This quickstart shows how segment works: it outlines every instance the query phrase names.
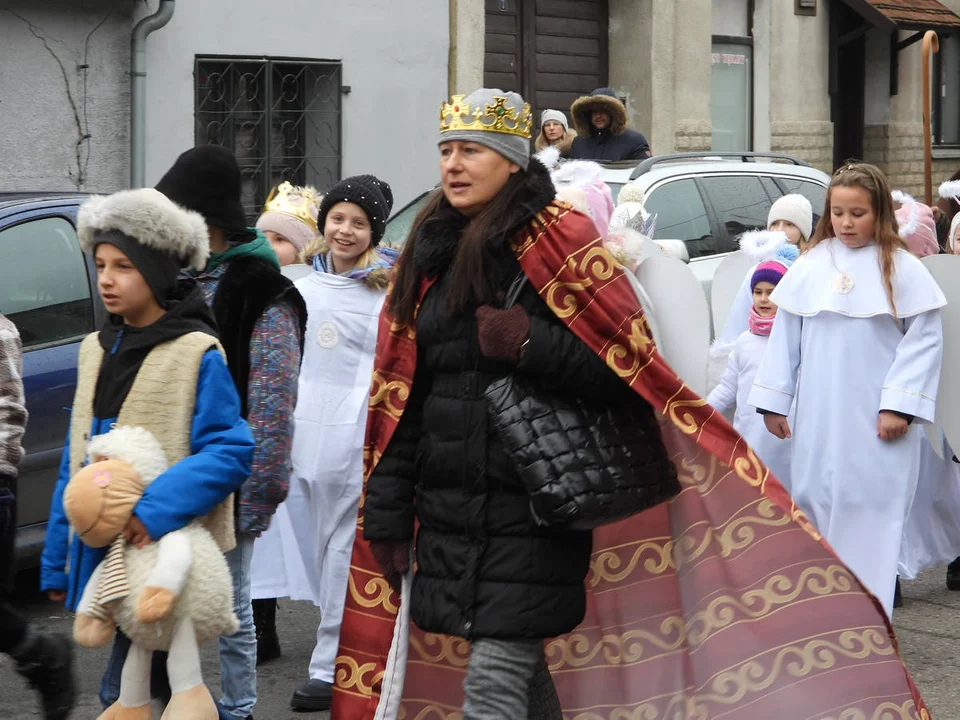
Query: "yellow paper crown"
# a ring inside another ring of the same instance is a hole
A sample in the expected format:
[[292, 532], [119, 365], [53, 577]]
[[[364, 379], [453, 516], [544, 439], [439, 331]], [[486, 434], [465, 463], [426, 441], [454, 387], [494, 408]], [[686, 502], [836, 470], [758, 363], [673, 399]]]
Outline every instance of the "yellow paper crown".
[[507, 106], [508, 97], [496, 95], [492, 97], [493, 103], [485, 105], [483, 111], [479, 108], [472, 111], [469, 103], [463, 103], [464, 95], [453, 95], [449, 103], [444, 101], [440, 111], [440, 126], [441, 132], [461, 130], [495, 132], [530, 139], [533, 120], [530, 104], [525, 102], [519, 115], [514, 107]]
[[265, 203], [263, 213], [272, 212], [285, 214], [294, 217], [308, 226], [314, 233], [318, 235], [317, 217], [322, 196], [311, 186], [301, 187], [294, 186], [287, 180], [272, 190]]

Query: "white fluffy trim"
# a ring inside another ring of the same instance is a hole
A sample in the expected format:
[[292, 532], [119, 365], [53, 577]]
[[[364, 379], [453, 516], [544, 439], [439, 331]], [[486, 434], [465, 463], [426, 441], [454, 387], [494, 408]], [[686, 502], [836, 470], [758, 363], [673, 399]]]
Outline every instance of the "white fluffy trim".
[[918, 212], [916, 200], [910, 195], [899, 190], [895, 190], [890, 193], [893, 200], [903, 206], [909, 206], [909, 215], [905, 221], [899, 224], [899, 233], [900, 237], [905, 239], [913, 234], [918, 229]]
[[551, 174], [555, 187], [559, 188], [567, 186], [578, 187], [585, 187], [602, 179], [603, 168], [597, 163], [592, 161], [574, 160], [561, 163]]
[[205, 267], [209, 253], [209, 238], [206, 223], [200, 214], [180, 207], [158, 191], [150, 188], [119, 191], [109, 196], [93, 196], [80, 207], [78, 214], [78, 234], [82, 250], [92, 253], [97, 232], [111, 230], [118, 231], [138, 241], [142, 245], [175, 255], [179, 258], [185, 267], [201, 270]]
[[783, 231], [755, 230], [744, 233], [739, 240], [739, 249], [758, 263], [773, 259], [781, 248], [788, 243], [788, 236]]
[[940, 197], [946, 199], [951, 199], [960, 200], [960, 180], [956, 181], [949, 181], [942, 183], [939, 187], [938, 192]]
[[88, 444], [88, 456], [92, 461], [96, 459], [116, 459], [125, 461], [134, 467], [140, 475], [146, 486], [168, 469], [168, 460], [160, 443], [147, 429], [135, 426], [121, 426], [113, 429], [109, 432], [95, 437]]
[[548, 145], [534, 155], [534, 159], [538, 161], [549, 170], [553, 170], [558, 164], [560, 160], [560, 151], [556, 146]]

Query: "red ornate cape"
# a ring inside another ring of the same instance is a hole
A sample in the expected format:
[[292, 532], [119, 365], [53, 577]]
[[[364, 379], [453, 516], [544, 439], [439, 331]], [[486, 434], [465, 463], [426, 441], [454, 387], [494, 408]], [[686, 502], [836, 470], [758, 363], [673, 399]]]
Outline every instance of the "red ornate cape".
[[[546, 656], [567, 718], [579, 720], [643, 720], [795, 718], [809, 720], [929, 719], [929, 714], [900, 657], [893, 629], [880, 606], [829, 548], [781, 486], [727, 421], [685, 385], [658, 354], [626, 277], [596, 238], [591, 220], [558, 201], [548, 205], [514, 240], [514, 249], [525, 274], [554, 313], [659, 413], [664, 440], [677, 465], [683, 490], [672, 502], [595, 532], [585, 621], [572, 633], [546, 642]], [[409, 637], [399, 632], [394, 650], [409, 653], [383, 680], [396, 624], [399, 599], [389, 588], [362, 537], [362, 502], [336, 668], [333, 719], [346, 720], [374, 719], [382, 688], [402, 688], [402, 697], [391, 695], [402, 719], [459, 720], [463, 676], [469, 657], [469, 642], [409, 628]], [[410, 393], [417, 355], [414, 329], [394, 323], [387, 301], [381, 318], [369, 412], [365, 457], [367, 478], [386, 448]]]

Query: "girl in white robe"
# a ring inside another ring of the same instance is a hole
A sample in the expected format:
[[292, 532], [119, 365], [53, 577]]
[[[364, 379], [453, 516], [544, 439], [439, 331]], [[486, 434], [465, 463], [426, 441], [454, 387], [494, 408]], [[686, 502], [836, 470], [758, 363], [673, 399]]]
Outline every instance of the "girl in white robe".
[[770, 299], [771, 293], [787, 271], [787, 263], [772, 260], [759, 264], [750, 279], [753, 303], [749, 317], [749, 329], [738, 338], [728, 359], [727, 368], [720, 382], [708, 396], [707, 402], [722, 414], [735, 405], [733, 425], [783, 485], [790, 491], [790, 462], [791, 440], [776, 438], [767, 431], [762, 417], [748, 401], [756, 373], [765, 354], [777, 309]]
[[[933, 422], [942, 356], [941, 309], [946, 299], [922, 263], [907, 252], [898, 232], [889, 187], [883, 174], [871, 164], [851, 164], [840, 169], [831, 180], [824, 215], [810, 244], [771, 296], [779, 309], [765, 357], [758, 371], [749, 402], [766, 412], [765, 425], [776, 437], [793, 437], [791, 486], [794, 500], [845, 563], [891, 614], [903, 526], [916, 487], [922, 429], [919, 424]], [[786, 416], [795, 402], [795, 423], [791, 429]]]
[[296, 690], [291, 705], [298, 710], [318, 711], [330, 708], [335, 663], [363, 479], [363, 447], [369, 395], [380, 313], [398, 251], [378, 246], [393, 202], [389, 186], [370, 175], [345, 178], [328, 191], [320, 207], [318, 225], [324, 228], [320, 241], [306, 251], [305, 259], [314, 272], [294, 283], [304, 298], [308, 312], [307, 334], [299, 382], [292, 453], [293, 470], [288, 498], [281, 504], [267, 532], [255, 543], [252, 567], [252, 593], [254, 598], [288, 597], [295, 600], [310, 600], [319, 607], [321, 617], [307, 681]]

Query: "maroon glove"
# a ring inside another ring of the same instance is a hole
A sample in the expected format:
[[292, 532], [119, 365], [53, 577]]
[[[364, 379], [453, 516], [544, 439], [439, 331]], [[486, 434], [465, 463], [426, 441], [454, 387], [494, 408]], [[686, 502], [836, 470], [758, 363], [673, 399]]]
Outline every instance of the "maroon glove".
[[410, 541], [371, 540], [369, 544], [371, 551], [380, 567], [385, 578], [393, 589], [398, 593], [400, 592], [402, 577], [409, 571], [410, 563], [409, 559], [410, 547]]
[[506, 310], [497, 309], [486, 305], [475, 310], [478, 326], [478, 338], [481, 351], [484, 356], [492, 359], [517, 364], [521, 357], [521, 347], [530, 337], [530, 319], [523, 307], [516, 305]]

